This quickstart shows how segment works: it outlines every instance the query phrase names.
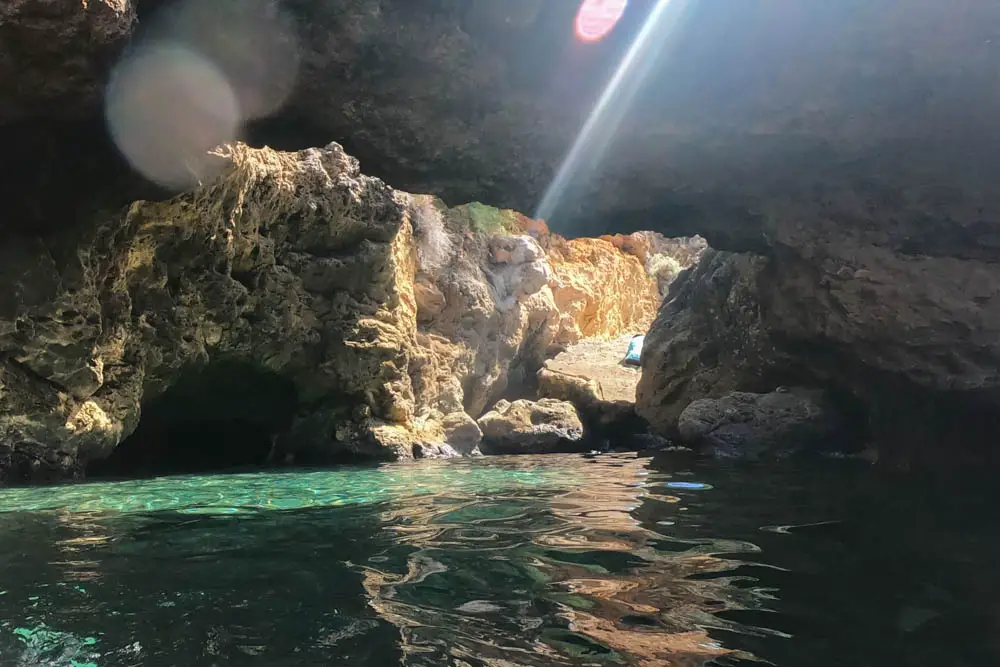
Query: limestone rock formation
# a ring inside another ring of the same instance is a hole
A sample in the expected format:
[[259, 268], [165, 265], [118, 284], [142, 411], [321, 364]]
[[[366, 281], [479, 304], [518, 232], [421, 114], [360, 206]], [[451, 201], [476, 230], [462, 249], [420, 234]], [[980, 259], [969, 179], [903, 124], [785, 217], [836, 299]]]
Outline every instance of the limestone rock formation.
[[478, 423], [483, 433], [482, 450], [487, 454], [528, 454], [581, 451], [588, 445], [584, 439], [584, 429], [576, 410], [571, 403], [550, 399], [541, 399], [536, 402], [524, 400], [519, 400], [512, 403], [505, 401], [498, 402], [491, 411], [480, 418]]
[[708, 248], [707, 241], [700, 236], [673, 238], [667, 238], [656, 232], [644, 231], [625, 235], [619, 234], [600, 237], [610, 242], [624, 252], [636, 256], [645, 267], [648, 274], [656, 278], [659, 294], [659, 302], [666, 296], [670, 286], [682, 271], [697, 263]]
[[587, 339], [570, 346], [553, 358], [546, 361], [538, 373], [539, 396], [570, 402], [576, 407], [591, 433], [620, 438], [628, 431], [637, 429], [635, 409], [635, 390], [640, 377], [639, 369], [622, 363], [631, 336], [621, 336], [609, 340]]
[[105, 456], [138, 425], [141, 404], [163, 393], [186, 371], [222, 359], [240, 359], [293, 380], [302, 412], [292, 427], [296, 447], [328, 455], [338, 450], [382, 457], [403, 455], [407, 440], [393, 430], [412, 423], [415, 406], [406, 353], [413, 343], [416, 304], [407, 278], [413, 271], [405, 204], [382, 182], [361, 175], [357, 162], [336, 145], [290, 154], [251, 150], [237, 144], [217, 156], [226, 166], [225, 175], [213, 184], [165, 203], [138, 202], [121, 215], [95, 227], [74, 247], [4, 246], [3, 279], [10, 288], [0, 311], [0, 347], [3, 351], [0, 433], [4, 468], [32, 478], [53, 467], [55, 474], [69, 474], [85, 460]]
[[548, 253], [554, 274], [551, 284], [554, 299], [563, 319], [557, 342], [564, 344], [576, 342], [583, 338], [617, 336], [628, 333], [644, 332], [655, 315], [660, 299], [656, 281], [649, 279], [643, 262], [636, 256], [621, 251], [607, 240], [582, 238], [553, 244]]
[[545, 225], [510, 211], [501, 211], [477, 204], [448, 209], [437, 201], [435, 214], [425, 207], [423, 217], [431, 219], [439, 215], [453, 246], [446, 263], [417, 271], [414, 288], [417, 305], [418, 345], [428, 353], [422, 353], [414, 368], [428, 366], [421, 375], [433, 380], [417, 379], [416, 393], [430, 405], [437, 401], [440, 407], [428, 409], [428, 419], [437, 420], [440, 412], [461, 409], [476, 417], [499, 399], [523, 386], [532, 387], [537, 370], [567, 342], [579, 340], [581, 335], [603, 338], [646, 329], [655, 312], [656, 279], [645, 272], [637, 258], [607, 242], [590, 239], [565, 240], [550, 233]]
[[678, 421], [679, 442], [718, 457], [753, 459], [764, 458], [779, 458], [804, 453], [844, 451], [857, 444], [846, 441], [848, 436], [836, 407], [824, 396], [822, 391], [794, 388], [763, 394], [735, 392], [717, 399], [700, 399], [692, 402], [682, 412]]
[[[532, 375], [552, 353], [554, 341], [567, 321], [577, 328], [585, 322], [579, 311], [562, 318], [551, 285], [557, 280], [549, 261], [563, 256], [544, 250], [532, 234], [547, 243], [567, 244], [522, 216], [480, 205], [448, 209], [433, 199], [398, 192], [361, 173], [359, 164], [338, 145], [289, 153], [226, 145], [214, 154], [222, 175], [215, 181], [166, 202], [138, 201], [120, 214], [98, 221], [78, 237], [8, 243], [0, 251], [0, 470], [14, 480], [76, 475], [84, 463], [106, 456], [137, 427], [143, 408], [204, 369], [212, 369], [214, 396], [198, 390], [197, 405], [173, 408], [199, 420], [237, 418], [258, 424], [278, 437], [269, 458], [328, 461], [356, 456], [379, 459], [474, 454], [482, 437], [476, 418], [510, 389], [511, 377]], [[252, 389], [227, 397], [226, 377], [248, 384], [244, 370], [272, 374], [291, 386], [293, 415], [268, 414], [268, 405], [252, 401]], [[642, 271], [627, 273], [636, 284], [587, 282], [586, 299], [608, 302], [612, 289], [655, 290], [655, 280]], [[606, 243], [603, 262], [611, 270], [640, 268], [635, 258]], [[586, 324], [595, 334], [610, 332], [602, 325]], [[557, 263], [562, 276], [570, 275], [571, 267]]]
[[1000, 309], [992, 305], [1000, 296], [1000, 264], [980, 260], [900, 255], [874, 245], [835, 240], [834, 233], [823, 239], [821, 225], [795, 235], [792, 228], [778, 228], [788, 246], [776, 257], [709, 252], [698, 266], [679, 278], [646, 338], [636, 409], [662, 433], [675, 433], [678, 415], [695, 399], [720, 397], [733, 391], [770, 392], [777, 384], [823, 386], [836, 392], [891, 460], [903, 463], [939, 456], [946, 442], [953, 457], [980, 456], [989, 451], [1000, 425], [995, 406], [1000, 405]]
[[131, 0], [90, 0], [82, 2], [67, 2], [63, 0], [5, 0], [0, 6], [0, 123], [23, 119], [31, 115], [58, 115], [77, 118], [100, 112], [103, 88], [108, 71], [129, 39], [136, 21], [135, 1]]

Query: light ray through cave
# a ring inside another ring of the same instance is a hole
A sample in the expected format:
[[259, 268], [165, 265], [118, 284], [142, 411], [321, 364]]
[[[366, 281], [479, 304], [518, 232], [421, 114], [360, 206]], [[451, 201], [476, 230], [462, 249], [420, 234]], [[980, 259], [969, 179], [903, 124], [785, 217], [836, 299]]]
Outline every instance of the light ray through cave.
[[683, 5], [686, 0], [657, 0], [643, 26], [605, 89], [561, 164], [535, 212], [535, 219], [550, 220], [573, 180], [593, 172], [600, 163], [624, 116], [630, 107], [636, 94], [646, 79], [678, 23], [682, 8], [667, 12], [671, 5]]

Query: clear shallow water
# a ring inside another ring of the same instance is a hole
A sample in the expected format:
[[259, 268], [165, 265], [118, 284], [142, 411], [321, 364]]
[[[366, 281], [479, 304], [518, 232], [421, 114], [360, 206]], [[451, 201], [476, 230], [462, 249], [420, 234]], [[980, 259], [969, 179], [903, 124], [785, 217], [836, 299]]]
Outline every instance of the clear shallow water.
[[783, 666], [1000, 664], [1000, 538], [990, 508], [999, 506], [991, 486], [975, 484], [929, 485], [832, 462], [812, 467], [723, 466], [610, 455], [593, 460], [564, 456], [448, 461], [278, 474], [216, 475], [0, 491], [0, 665], [118, 666], [145, 665], [303, 665], [503, 667], [557, 665], [751, 665], [764, 661]]

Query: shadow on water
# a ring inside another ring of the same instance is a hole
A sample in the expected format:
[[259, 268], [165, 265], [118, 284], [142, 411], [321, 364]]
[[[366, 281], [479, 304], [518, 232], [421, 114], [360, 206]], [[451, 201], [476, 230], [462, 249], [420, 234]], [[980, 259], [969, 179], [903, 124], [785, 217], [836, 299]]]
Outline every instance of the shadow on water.
[[589, 460], [576, 456], [424, 462], [342, 470], [167, 478], [0, 492], [0, 665], [387, 665], [472, 667], [724, 665], [771, 663], [778, 665], [995, 665], [1000, 654], [997, 560], [1000, 538], [988, 512], [997, 495], [988, 485], [883, 477], [868, 469], [835, 462], [812, 466], [728, 466], [609, 455]]
[[357, 506], [328, 510], [252, 511], [234, 515], [193, 515], [174, 511], [114, 516], [97, 512], [21, 514], [4, 521], [4, 546], [16, 538], [20, 548], [16, 554], [4, 553], [1, 592], [0, 664], [81, 666], [132, 665], [324, 664], [330, 654], [353, 664], [390, 665], [399, 663], [393, 627], [370, 613], [358, 575], [347, 563], [363, 560], [377, 542], [371, 508]]

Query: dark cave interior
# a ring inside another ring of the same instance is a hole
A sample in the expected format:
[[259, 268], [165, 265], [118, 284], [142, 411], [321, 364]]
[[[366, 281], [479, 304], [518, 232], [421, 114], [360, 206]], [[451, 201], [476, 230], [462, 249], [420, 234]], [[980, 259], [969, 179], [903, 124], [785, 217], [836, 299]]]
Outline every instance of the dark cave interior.
[[297, 397], [293, 382], [278, 375], [239, 361], [219, 361], [185, 373], [165, 392], [144, 406], [139, 425], [135, 432], [118, 446], [110, 457], [90, 464], [86, 473], [92, 477], [123, 477], [197, 473], [246, 468], [259, 468], [270, 464], [274, 437], [288, 430], [296, 411]]

